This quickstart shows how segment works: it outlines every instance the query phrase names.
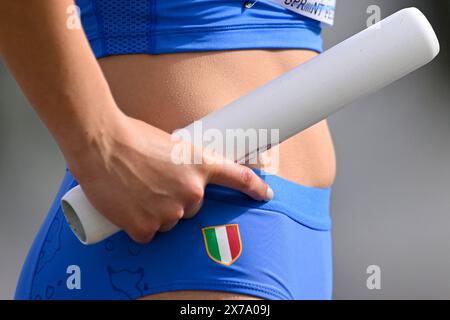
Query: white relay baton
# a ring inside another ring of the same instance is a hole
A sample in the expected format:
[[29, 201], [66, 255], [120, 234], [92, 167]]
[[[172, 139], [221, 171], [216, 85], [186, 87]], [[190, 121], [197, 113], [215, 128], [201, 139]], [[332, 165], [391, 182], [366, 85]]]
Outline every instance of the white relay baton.
[[[203, 130], [216, 129], [225, 134], [225, 129], [240, 129], [243, 135], [247, 129], [279, 129], [279, 143], [319, 122], [348, 104], [386, 86], [430, 62], [436, 57], [440, 49], [438, 40], [432, 27], [424, 15], [416, 7], [402, 10], [361, 32], [243, 97], [201, 119]], [[62, 199], [62, 208], [65, 216], [72, 229], [83, 244], [94, 244], [119, 231], [118, 227], [112, 224], [89, 203], [79, 185], [65, 194]], [[247, 155], [236, 152], [236, 162]], [[249, 150], [253, 152], [265, 150], [267, 146], [258, 145], [259, 150]], [[191, 124], [186, 129], [193, 132], [194, 128]]]

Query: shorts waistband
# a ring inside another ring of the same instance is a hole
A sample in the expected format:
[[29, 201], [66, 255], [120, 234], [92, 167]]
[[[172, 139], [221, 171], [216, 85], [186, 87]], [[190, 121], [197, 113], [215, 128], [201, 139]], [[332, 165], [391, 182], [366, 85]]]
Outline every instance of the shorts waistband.
[[[209, 199], [251, 208], [257, 208], [281, 213], [301, 224], [312, 229], [320, 231], [331, 231], [332, 221], [330, 214], [330, 208], [331, 188], [318, 188], [305, 186], [266, 172], [258, 169], [252, 168], [253, 171], [271, 187], [274, 192], [274, 198], [268, 202], [257, 201], [238, 191], [217, 185], [211, 184], [206, 187], [205, 192], [205, 199]], [[77, 185], [76, 179], [71, 184]], [[66, 171], [70, 173], [69, 169], [66, 166]]]
[[322, 231], [329, 231], [332, 225], [332, 221], [330, 215], [330, 206], [331, 188], [323, 188], [307, 187], [257, 169], [252, 170], [267, 183], [274, 190], [274, 199], [268, 202], [260, 202], [252, 199], [243, 193], [224, 187], [216, 185], [208, 185], [205, 192], [205, 199], [210, 199], [249, 207], [278, 212], [286, 215], [297, 222], [312, 229]]

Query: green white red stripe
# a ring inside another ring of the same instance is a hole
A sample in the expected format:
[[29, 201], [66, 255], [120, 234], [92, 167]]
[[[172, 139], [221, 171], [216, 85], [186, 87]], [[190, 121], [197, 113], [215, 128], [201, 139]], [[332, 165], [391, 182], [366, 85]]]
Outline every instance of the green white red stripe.
[[203, 229], [203, 233], [207, 252], [210, 258], [217, 262], [225, 265], [229, 265], [235, 261], [239, 256], [242, 250], [241, 241], [239, 233], [239, 229], [237, 224], [209, 227]]

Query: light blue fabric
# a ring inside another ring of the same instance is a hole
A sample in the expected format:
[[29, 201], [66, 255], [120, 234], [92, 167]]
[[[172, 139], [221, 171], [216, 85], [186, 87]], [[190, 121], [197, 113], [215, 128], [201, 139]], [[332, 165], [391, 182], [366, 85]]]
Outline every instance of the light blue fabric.
[[[77, 184], [71, 174], [67, 171], [51, 210], [36, 238], [24, 265], [16, 292], [16, 299], [135, 299], [149, 294], [180, 290], [213, 290], [238, 293], [269, 299], [330, 299], [332, 288], [332, 253], [329, 212], [330, 190], [305, 187], [274, 176], [267, 176], [262, 172], [255, 170], [275, 191], [275, 199], [267, 203], [257, 202], [236, 191], [213, 185], [207, 187], [203, 206], [198, 214], [192, 219], [180, 221], [176, 227], [167, 233], [158, 233], [151, 243], [144, 245], [136, 244], [123, 231], [91, 247], [81, 244], [72, 232], [61, 211], [60, 200], [63, 195]], [[237, 223], [241, 239], [241, 255], [230, 266], [222, 265], [208, 256], [201, 228]], [[72, 265], [79, 266], [81, 289], [69, 289], [66, 283], [68, 278], [67, 268]]]
[[204, 51], [249, 49], [303, 49], [322, 52], [321, 26], [319, 22], [297, 14], [267, 0], [260, 0], [250, 9], [245, 9], [244, 5], [246, 1], [236, 0], [77, 0], [76, 4], [80, 7], [83, 27], [97, 58], [112, 55], [140, 53], [153, 54]]

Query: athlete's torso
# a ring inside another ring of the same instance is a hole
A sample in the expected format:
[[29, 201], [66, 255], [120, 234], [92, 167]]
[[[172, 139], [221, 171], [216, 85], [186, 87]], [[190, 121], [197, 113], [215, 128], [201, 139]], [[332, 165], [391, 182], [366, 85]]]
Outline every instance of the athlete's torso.
[[[313, 57], [315, 53], [297, 50], [279, 51], [251, 50], [253, 51], [232, 51], [208, 53], [184, 53], [165, 55], [131, 55], [107, 57], [99, 60], [117, 102], [122, 109], [129, 115], [140, 119], [169, 132], [183, 127], [249, 92]], [[326, 123], [322, 122], [285, 142], [280, 147], [280, 159], [278, 175], [301, 184], [318, 187], [327, 187], [332, 184], [335, 174], [335, 161], [333, 144]]]

